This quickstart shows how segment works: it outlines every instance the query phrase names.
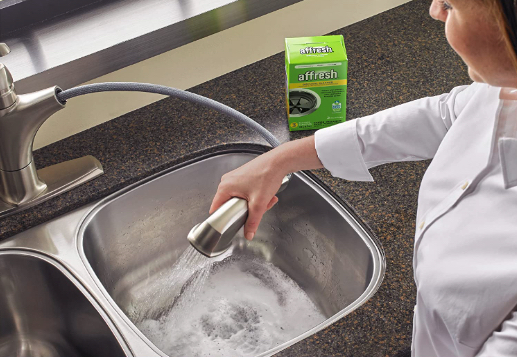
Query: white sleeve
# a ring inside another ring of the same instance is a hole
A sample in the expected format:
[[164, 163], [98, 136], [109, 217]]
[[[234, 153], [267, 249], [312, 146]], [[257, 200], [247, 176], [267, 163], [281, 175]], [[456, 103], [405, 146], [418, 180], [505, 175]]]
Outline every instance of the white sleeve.
[[484, 344], [476, 355], [476, 357], [513, 357], [517, 356], [517, 312], [513, 311], [510, 315], [507, 320], [505, 320], [501, 326], [500, 331], [494, 331]]
[[424, 98], [403, 104], [377, 113], [372, 115], [338, 124], [331, 127], [319, 130], [315, 134], [315, 143], [317, 154], [324, 167], [328, 169], [333, 176], [355, 181], [374, 181], [367, 169], [389, 162], [425, 160], [433, 157], [446, 133], [468, 101], [473, 91], [477, 90], [478, 86], [474, 85], [456, 87], [449, 93], [433, 97]]

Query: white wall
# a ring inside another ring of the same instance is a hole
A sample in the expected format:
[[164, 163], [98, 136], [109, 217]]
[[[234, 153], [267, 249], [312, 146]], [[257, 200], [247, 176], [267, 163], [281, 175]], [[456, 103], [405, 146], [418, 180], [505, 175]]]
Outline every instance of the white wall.
[[[87, 83], [94, 83], [112, 81], [134, 81], [160, 84], [183, 89], [189, 88], [282, 51], [285, 37], [294, 37], [322, 35], [372, 16], [407, 2], [410, 0], [305, 0], [301, 2], [210, 36], [98, 78]], [[70, 136], [163, 98], [158, 95], [134, 93], [101, 93], [71, 99], [65, 109], [52, 116], [40, 129], [36, 135], [34, 147], [36, 149]], [[207, 50], [210, 54], [210, 66], [206, 62]], [[305, 21], [305, 19], [319, 19], [316, 21]]]

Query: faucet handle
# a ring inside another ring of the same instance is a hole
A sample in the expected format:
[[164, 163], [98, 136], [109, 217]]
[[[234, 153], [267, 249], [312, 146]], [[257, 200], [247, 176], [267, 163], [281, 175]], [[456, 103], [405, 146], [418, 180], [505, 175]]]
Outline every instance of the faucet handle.
[[17, 97], [14, 87], [14, 81], [12, 76], [10, 72], [4, 64], [0, 63], [0, 110], [8, 108], [16, 103]]
[[[14, 89], [14, 81], [12, 76], [10, 72], [4, 64], [0, 63], [0, 110], [6, 109], [11, 106], [16, 102], [17, 98], [16, 93]], [[4, 43], [0, 43], [0, 57], [5, 56], [10, 53], [10, 48]]]
[[10, 48], [4, 43], [0, 43], [0, 57], [1, 57], [5, 56], [11, 52]]

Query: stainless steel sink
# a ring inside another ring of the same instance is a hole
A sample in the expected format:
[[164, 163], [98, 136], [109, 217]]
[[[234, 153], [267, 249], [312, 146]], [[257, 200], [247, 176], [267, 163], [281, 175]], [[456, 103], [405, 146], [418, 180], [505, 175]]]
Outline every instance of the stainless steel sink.
[[[158, 319], [166, 314], [177, 301], [177, 293], [164, 288], [156, 295], [156, 288], [171, 282], [171, 272], [189, 246], [186, 236], [192, 227], [207, 217], [210, 203], [222, 175], [255, 157], [254, 152], [220, 152], [163, 172], [105, 198], [26, 231], [0, 243], [0, 356], [74, 356], [180, 357], [173, 352], [165, 353], [162, 342], [138, 327], [143, 319]], [[218, 264], [235, 261], [246, 271], [248, 264], [272, 266], [293, 281], [304, 293], [321, 315], [321, 319], [296, 335], [274, 343], [266, 349], [249, 354], [256, 357], [270, 356], [342, 318], [368, 300], [380, 286], [385, 270], [385, 260], [380, 244], [353, 216], [347, 208], [308, 174], [296, 173], [288, 188], [279, 194], [280, 202], [266, 215], [253, 241], [248, 243], [240, 234], [228, 252], [214, 260]], [[196, 277], [197, 271], [185, 280], [186, 285]], [[260, 270], [255, 272], [256, 278], [265, 279]], [[287, 304], [295, 305], [299, 302], [294, 299]], [[237, 312], [246, 314], [246, 307]]]
[[[162, 314], [171, 308], [172, 297], [157, 296], [151, 292], [167, 271], [171, 271], [178, 258], [190, 246], [186, 238], [191, 228], [208, 216], [208, 209], [222, 175], [252, 159], [255, 155], [247, 153], [231, 153], [211, 157], [185, 166], [129, 190], [125, 190], [100, 203], [86, 219], [79, 233], [79, 239], [84, 251], [85, 262], [91, 269], [98, 282], [116, 305], [116, 309], [128, 319], [127, 324], [136, 323], [140, 320]], [[384, 261], [381, 249], [344, 207], [308, 175], [298, 172], [285, 191], [279, 194], [279, 203], [267, 213], [253, 241], [248, 243], [240, 233], [228, 255], [271, 263], [297, 283], [327, 319], [301, 334], [261, 353], [260, 356], [270, 355], [310, 335], [349, 313], [370, 298], [379, 286], [384, 273]], [[160, 345], [159, 340], [150, 342]]]
[[43, 256], [26, 252], [0, 252], [0, 357], [21, 357], [30, 356], [51, 357], [62, 356], [73, 357], [126, 356], [120, 343], [102, 316], [102, 310], [92, 299], [88, 299], [84, 289], [69, 273], [55, 262]]

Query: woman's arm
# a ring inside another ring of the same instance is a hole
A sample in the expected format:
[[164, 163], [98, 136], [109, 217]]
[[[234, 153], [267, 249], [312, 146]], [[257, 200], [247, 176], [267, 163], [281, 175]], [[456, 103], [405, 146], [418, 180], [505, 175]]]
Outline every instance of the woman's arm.
[[425, 98], [395, 107], [370, 116], [350, 121], [317, 131], [315, 136], [286, 143], [266, 153], [237, 169], [223, 176], [210, 209], [210, 214], [232, 197], [241, 197], [248, 201], [249, 214], [244, 229], [246, 239], [252, 239], [264, 213], [278, 201], [275, 195], [278, 190], [285, 175], [292, 172], [325, 167], [336, 177], [357, 181], [374, 181], [367, 169], [387, 162], [417, 160], [432, 158], [445, 134], [470, 96], [467, 92], [472, 90], [472, 86], [455, 87], [450, 93], [439, 96]]
[[450, 93], [424, 98], [403, 104], [368, 116], [320, 130], [316, 132], [316, 147], [319, 157], [325, 168], [329, 170], [333, 176], [356, 181], [374, 181], [367, 169], [389, 162], [414, 161], [433, 158], [443, 138], [467, 102], [472, 96], [472, 92], [481, 89], [484, 85], [475, 84], [470, 86], [455, 87]]

